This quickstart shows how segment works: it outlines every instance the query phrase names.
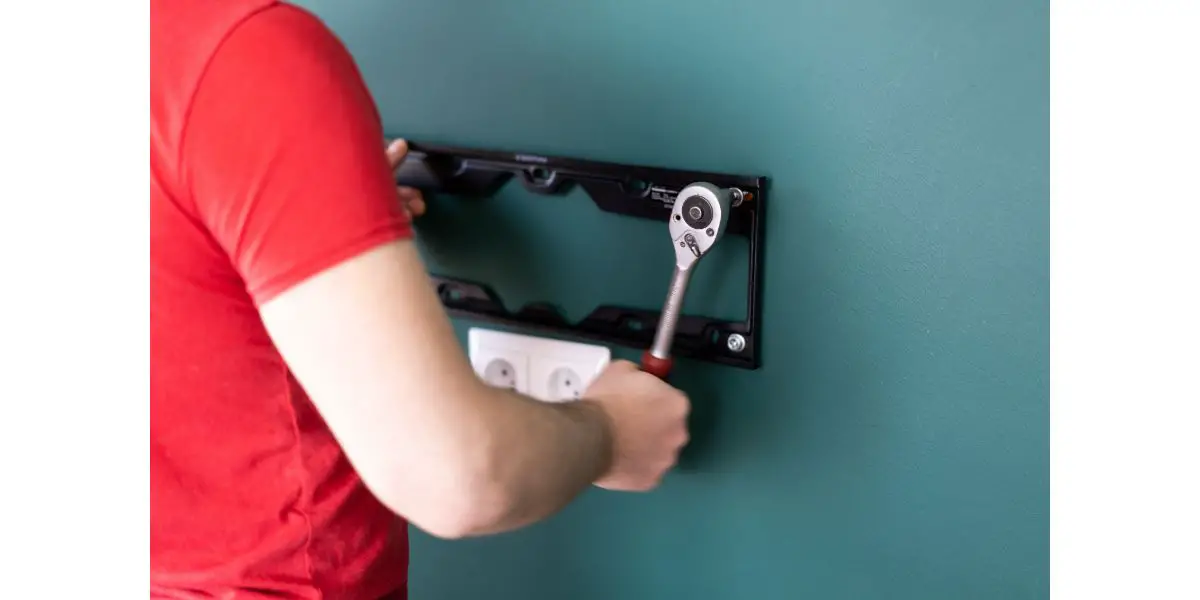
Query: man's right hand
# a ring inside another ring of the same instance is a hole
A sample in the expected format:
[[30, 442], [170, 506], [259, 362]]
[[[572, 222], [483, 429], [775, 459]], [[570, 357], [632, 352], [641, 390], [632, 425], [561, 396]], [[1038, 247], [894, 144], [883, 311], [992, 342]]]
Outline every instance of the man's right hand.
[[590, 386], [584, 395], [585, 402], [594, 402], [602, 408], [610, 421], [613, 456], [609, 471], [594, 483], [605, 489], [624, 491], [646, 491], [656, 487], [666, 472], [676, 464], [680, 450], [688, 442], [687, 418], [691, 405], [686, 395], [653, 375], [642, 371], [632, 362], [620, 360], [612, 362]]

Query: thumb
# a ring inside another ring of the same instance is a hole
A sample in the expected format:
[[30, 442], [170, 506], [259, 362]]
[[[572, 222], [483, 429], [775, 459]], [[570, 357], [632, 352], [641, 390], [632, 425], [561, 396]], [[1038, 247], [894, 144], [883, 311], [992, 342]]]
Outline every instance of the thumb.
[[408, 145], [405, 139], [396, 139], [391, 142], [386, 149], [386, 153], [390, 167], [394, 170], [403, 162], [408, 150]]
[[617, 372], [628, 372], [637, 371], [641, 368], [636, 363], [622, 359], [617, 359], [610, 362], [608, 369]]

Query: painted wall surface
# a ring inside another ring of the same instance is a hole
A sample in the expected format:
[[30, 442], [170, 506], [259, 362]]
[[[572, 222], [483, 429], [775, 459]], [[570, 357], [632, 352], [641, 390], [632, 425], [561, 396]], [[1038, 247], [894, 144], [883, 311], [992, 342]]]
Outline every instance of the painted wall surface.
[[[682, 465], [655, 493], [631, 496], [592, 490], [559, 516], [518, 533], [451, 543], [413, 532], [412, 598], [699, 599], [703, 598], [1000, 599], [1047, 598], [1048, 593], [1049, 167], [1048, 5], [1045, 1], [907, 0], [476, 2], [461, 0], [305, 0], [349, 46], [378, 102], [388, 133], [431, 142], [770, 176], [771, 185], [764, 301], [764, 367], [753, 372], [682, 361], [676, 381], [696, 402], [695, 440]], [[600, 213], [583, 195], [546, 199], [511, 186], [490, 202], [468, 204], [440, 198], [421, 224], [422, 243], [433, 270], [492, 282], [512, 307], [531, 300], [552, 300], [576, 318], [602, 302], [654, 307], [663, 301], [672, 258], [660, 224]], [[745, 245], [726, 237], [691, 289], [686, 309], [732, 317], [744, 310]]]

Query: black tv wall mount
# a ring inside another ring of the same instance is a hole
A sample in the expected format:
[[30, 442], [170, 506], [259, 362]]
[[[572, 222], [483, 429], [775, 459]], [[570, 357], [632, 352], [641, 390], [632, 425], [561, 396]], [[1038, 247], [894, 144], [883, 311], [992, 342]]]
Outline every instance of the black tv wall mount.
[[[675, 356], [754, 370], [760, 366], [762, 259], [767, 178], [611, 163], [540, 155], [470, 149], [410, 142], [408, 155], [396, 173], [397, 184], [418, 188], [427, 195], [446, 194], [463, 198], [488, 199], [515, 177], [531, 193], [559, 195], [578, 184], [600, 209], [611, 213], [668, 222], [677, 193], [690, 184], [700, 182], [741, 190], [745, 199], [730, 211], [726, 234], [749, 238], [749, 269], [745, 320], [733, 321], [686, 314], [680, 316], [672, 349]], [[570, 322], [549, 303], [531, 303], [511, 313], [488, 284], [433, 274], [442, 305], [453, 316], [571, 336], [638, 349], [650, 347], [662, 308], [652, 310], [602, 304], [579, 322]], [[664, 272], [661, 283], [665, 295], [670, 273]], [[670, 245], [664, 240], [663, 253], [672, 253]]]

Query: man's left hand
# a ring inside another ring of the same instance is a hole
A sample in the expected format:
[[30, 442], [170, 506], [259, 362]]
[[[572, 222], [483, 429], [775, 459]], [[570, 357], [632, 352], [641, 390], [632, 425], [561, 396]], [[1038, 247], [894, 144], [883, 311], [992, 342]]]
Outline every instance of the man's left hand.
[[[427, 207], [420, 191], [414, 188], [405, 186], [397, 186], [397, 194], [402, 204], [413, 218], [418, 217], [424, 214]], [[391, 167], [394, 172], [403, 161], [408, 151], [408, 146], [406, 141], [402, 139], [395, 139], [388, 146], [386, 152]]]

